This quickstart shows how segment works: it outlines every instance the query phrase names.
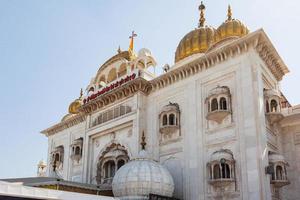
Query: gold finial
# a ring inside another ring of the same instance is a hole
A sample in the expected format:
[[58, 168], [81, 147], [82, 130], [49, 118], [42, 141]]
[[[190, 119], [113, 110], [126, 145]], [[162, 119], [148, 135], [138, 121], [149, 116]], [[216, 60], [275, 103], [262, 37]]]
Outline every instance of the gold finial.
[[227, 17], [227, 21], [231, 21], [232, 19], [232, 10], [230, 5], [228, 5]]
[[83, 89], [81, 87], [79, 99], [80, 98], [83, 96]]
[[143, 130], [142, 138], [141, 147], [142, 145], [142, 150], [145, 150], [146, 143], [145, 138], [146, 140], [145, 135]]
[[133, 53], [134, 45], [134, 37], [137, 37], [137, 35], [133, 30], [131, 36], [129, 36], [130, 41], [129, 50], [130, 53]]
[[201, 3], [199, 7], [200, 15], [200, 17], [198, 27], [201, 28], [199, 27], [204, 27], [205, 20], [206, 20], [204, 16], [205, 4], [204, 6], [203, 1], [201, 1]]
[[119, 55], [121, 52], [122, 52], [120, 46], [120, 44], [117, 51]]

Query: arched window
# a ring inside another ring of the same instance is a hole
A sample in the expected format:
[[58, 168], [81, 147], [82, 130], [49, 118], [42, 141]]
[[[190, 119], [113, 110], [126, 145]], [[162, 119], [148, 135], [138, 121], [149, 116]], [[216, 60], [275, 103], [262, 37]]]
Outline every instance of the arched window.
[[266, 106], [265, 104], [266, 108], [266, 112], [269, 113], [270, 111], [269, 107], [269, 103], [266, 99]]
[[110, 70], [108, 75], [107, 82], [111, 82], [117, 79], [117, 73], [115, 68], [114, 68]]
[[123, 76], [127, 74], [126, 64], [122, 64], [119, 69], [118, 74], [119, 77]]
[[223, 110], [227, 110], [227, 103], [226, 98], [222, 97], [220, 99], [220, 109]]
[[97, 184], [108, 183], [106, 184], [111, 184], [112, 179], [115, 174], [116, 170], [118, 169], [126, 163], [129, 159], [127, 151], [124, 146], [114, 143], [104, 149], [103, 148], [103, 152], [99, 158], [99, 160], [97, 166], [97, 174], [96, 178]]
[[220, 179], [221, 177], [220, 167], [219, 164], [215, 164], [213, 168], [213, 175], [214, 179]]
[[271, 112], [277, 112], [277, 105], [278, 107], [277, 101], [273, 99], [272, 101], [271, 99]]
[[278, 165], [277, 167], [276, 165], [276, 176], [277, 180], [283, 180], [283, 170], [282, 166]]
[[168, 120], [167, 117], [166, 113], [164, 116], [163, 114], [163, 124], [162, 122], [163, 126], [167, 125], [168, 121], [167, 123]]
[[229, 165], [225, 163], [221, 163], [222, 173], [222, 178], [230, 178], [230, 170]]
[[215, 97], [212, 101], [211, 106], [211, 111], [213, 111], [218, 110], [218, 102], [216, 98]]
[[175, 125], [175, 115], [174, 114], [170, 114], [169, 117], [169, 125]]
[[75, 151], [75, 155], [80, 155], [80, 147], [78, 146], [76, 146]]
[[55, 162], [60, 161], [60, 158], [59, 153], [56, 153], [55, 156], [55, 161], [54, 159]]
[[120, 169], [125, 163], [126, 162], [122, 159], [118, 161], [117, 164], [117, 169]]
[[94, 87], [90, 87], [88, 91], [88, 93], [90, 93], [94, 92]]
[[111, 161], [107, 161], [104, 165], [105, 175], [104, 173], [104, 178], [112, 178], [114, 176], [115, 172], [115, 165], [114, 161], [110, 160]]

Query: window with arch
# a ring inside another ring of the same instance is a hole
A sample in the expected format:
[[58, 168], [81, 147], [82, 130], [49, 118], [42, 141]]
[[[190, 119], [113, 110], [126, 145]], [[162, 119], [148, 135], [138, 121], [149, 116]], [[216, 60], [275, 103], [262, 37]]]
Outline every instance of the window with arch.
[[92, 94], [95, 90], [95, 88], [93, 86], [89, 88], [88, 91], [88, 95]]
[[171, 113], [169, 116], [169, 125], [176, 125], [175, 114]]
[[264, 94], [265, 108], [265, 112], [270, 114], [267, 117], [271, 123], [272, 124], [279, 121], [283, 118], [283, 114], [282, 117], [280, 112], [281, 110], [281, 103], [280, 103], [284, 98], [281, 93], [281, 92], [276, 89], [264, 89]]
[[181, 134], [180, 133], [180, 113], [179, 106], [177, 103], [173, 103], [169, 102], [169, 104], [163, 107], [159, 115], [159, 124], [160, 140], [160, 144], [164, 144], [166, 142], [174, 141], [180, 139]]
[[63, 160], [64, 152], [64, 147], [61, 145], [57, 147], [52, 151], [51, 155], [52, 154], [51, 166], [52, 164], [53, 170], [54, 168], [57, 169], [62, 169]]
[[283, 156], [277, 153], [273, 152], [269, 152], [269, 165], [266, 170], [267, 174], [270, 174], [271, 176], [271, 184], [276, 187], [281, 187], [290, 184], [289, 180], [288, 180], [286, 167], [288, 166], [288, 163], [285, 161]]
[[106, 79], [104, 75], [102, 75], [99, 80], [99, 84], [98, 87], [101, 88], [105, 86], [106, 84]]
[[115, 68], [113, 68], [109, 71], [108, 75], [107, 80], [108, 83], [113, 81], [117, 79], [117, 73]]
[[266, 108], [266, 112], [269, 113], [270, 112], [269, 103], [266, 99], [266, 106], [265, 104]]
[[222, 178], [229, 178], [227, 179], [231, 178], [230, 173], [230, 168], [228, 164], [226, 163], [221, 163], [222, 173]]
[[229, 87], [225, 86], [218, 86], [209, 91], [208, 96], [205, 101], [207, 105], [208, 110], [207, 108], [206, 118], [207, 120], [216, 122], [219, 124], [221, 124], [225, 118], [231, 114], [231, 96], [230, 92]]
[[127, 74], [127, 68], [126, 64], [122, 64], [119, 69], [118, 74], [119, 77], [123, 76]]
[[124, 146], [114, 143], [102, 150], [101, 156], [99, 158], [97, 166], [97, 173], [96, 180], [98, 184], [111, 184], [114, 176], [117, 170], [123, 166], [123, 165], [129, 161], [129, 158], [128, 153]]
[[218, 110], [218, 101], [215, 97], [213, 100], [212, 98], [211, 107], [211, 111], [214, 111]]
[[276, 173], [275, 171], [277, 179], [278, 180], [283, 180], [283, 170], [282, 166], [278, 165], [276, 167]]
[[106, 162], [105, 162], [103, 167], [105, 172], [104, 175], [104, 179], [109, 179], [114, 177], [115, 171], [115, 162], [111, 160], [110, 160]]
[[79, 161], [81, 159], [82, 155], [83, 142], [83, 138], [81, 137], [79, 138], [74, 140], [71, 146], [72, 147], [71, 158], [73, 160]]
[[276, 100], [272, 99], [270, 104], [271, 110], [271, 112], [277, 112], [277, 110], [278, 104]]
[[81, 150], [79, 146], [78, 145], [75, 149], [75, 155], [80, 155], [81, 154]]
[[120, 159], [119, 161], [118, 159], [117, 165], [117, 169], [120, 169], [125, 163], [126, 162], [122, 159]]
[[211, 178], [216, 179], [220, 179], [221, 178], [221, 174], [220, 165], [219, 164], [215, 164], [213, 168], [213, 177]]
[[162, 125], [164, 126], [168, 124], [168, 119], [166, 114], [163, 115], [163, 120]]
[[214, 186], [218, 186], [218, 187], [235, 181], [235, 161], [233, 158], [232, 152], [230, 150], [224, 149], [220, 149], [222, 150], [217, 151], [212, 154], [211, 159], [208, 163], [208, 172], [210, 175], [210, 179], [209, 183]]
[[54, 162], [59, 162], [60, 161], [60, 157], [59, 153], [56, 153], [54, 157]]
[[220, 109], [223, 110], [227, 110], [227, 101], [225, 97], [221, 97], [220, 100]]

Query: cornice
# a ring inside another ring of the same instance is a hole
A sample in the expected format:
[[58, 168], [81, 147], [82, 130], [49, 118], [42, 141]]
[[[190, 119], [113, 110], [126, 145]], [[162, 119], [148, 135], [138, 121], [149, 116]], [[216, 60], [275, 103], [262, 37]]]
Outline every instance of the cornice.
[[132, 96], [138, 91], [139, 91], [147, 95], [148, 95], [151, 90], [151, 85], [148, 81], [141, 77], [139, 77], [103, 95], [101, 95], [95, 99], [81, 106], [79, 110], [87, 114], [93, 112], [119, 100]]
[[52, 126], [42, 131], [41, 132], [41, 133], [47, 135], [45, 136], [49, 136], [61, 131], [65, 129], [69, 128], [78, 124], [85, 121], [86, 119], [86, 114], [84, 113], [80, 113], [66, 120]]

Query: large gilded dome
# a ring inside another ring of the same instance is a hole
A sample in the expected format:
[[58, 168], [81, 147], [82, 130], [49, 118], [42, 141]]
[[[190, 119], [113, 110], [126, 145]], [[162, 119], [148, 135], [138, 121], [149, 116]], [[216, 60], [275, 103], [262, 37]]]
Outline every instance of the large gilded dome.
[[232, 18], [232, 13], [231, 8], [232, 7], [228, 6], [227, 20], [221, 24], [222, 25], [217, 28], [216, 40], [218, 42], [228, 38], [237, 37], [241, 37], [248, 34], [249, 32], [249, 30], [246, 25], [241, 22], [240, 20]]
[[191, 55], [198, 53], [205, 53], [208, 48], [215, 42], [215, 35], [216, 31], [213, 27], [209, 26], [204, 26], [205, 21], [204, 14], [205, 7], [201, 1], [201, 5], [199, 6], [200, 14], [200, 18], [198, 28], [190, 32], [184, 36], [177, 47], [175, 55], [175, 62], [177, 62]]
[[175, 62], [177, 62], [191, 55], [198, 53], [205, 53], [208, 48], [215, 42], [215, 29], [209, 26], [205, 26], [207, 27], [201, 27], [194, 30], [188, 33], [180, 42], [176, 50], [175, 58]]

